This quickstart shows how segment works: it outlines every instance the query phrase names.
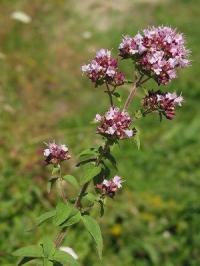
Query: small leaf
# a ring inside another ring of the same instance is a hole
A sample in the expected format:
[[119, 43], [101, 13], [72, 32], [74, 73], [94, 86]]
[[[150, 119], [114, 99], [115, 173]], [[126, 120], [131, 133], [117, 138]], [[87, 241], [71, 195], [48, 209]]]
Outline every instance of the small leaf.
[[143, 117], [142, 111], [141, 110], [137, 110], [134, 114], [134, 117], [137, 119], [139, 119]]
[[93, 203], [94, 202], [96, 201], [96, 195], [92, 194], [94, 193], [89, 192], [85, 195], [84, 199], [85, 198], [89, 201]]
[[62, 227], [68, 227], [78, 223], [80, 221], [81, 217], [81, 215], [79, 211], [77, 210], [76, 214], [73, 214], [75, 215], [69, 217], [61, 226]]
[[57, 250], [56, 251], [53, 257], [52, 256], [52, 260], [62, 264], [64, 265], [71, 266], [79, 266], [78, 262], [70, 255], [67, 253], [63, 251]]
[[56, 181], [57, 181], [58, 177], [54, 177], [56, 176], [52, 177], [48, 180], [47, 187], [47, 192], [50, 193], [52, 188]]
[[54, 224], [58, 226], [60, 225], [68, 219], [70, 215], [72, 208], [73, 207], [69, 206], [70, 205], [62, 202], [59, 202], [56, 207], [56, 215], [54, 220]]
[[101, 200], [98, 201], [100, 208], [100, 216], [102, 217], [104, 214], [104, 202]]
[[102, 257], [103, 241], [100, 228], [98, 224], [95, 219], [91, 217], [88, 215], [84, 215], [83, 217], [82, 215], [82, 220], [86, 228], [93, 238], [96, 244], [98, 253], [101, 260]]
[[62, 178], [67, 182], [68, 182], [76, 188], [79, 189], [79, 184], [74, 176], [70, 175], [66, 175]]
[[117, 99], [118, 102], [121, 102], [122, 101], [121, 98], [120, 94], [118, 92], [114, 92], [113, 94]]
[[86, 149], [81, 152], [78, 156], [80, 157], [87, 156], [91, 156], [89, 155], [93, 156], [96, 156], [98, 152], [98, 149], [96, 148], [88, 148], [90, 149]]
[[106, 153], [105, 152], [104, 157], [110, 161], [115, 170], [117, 170], [117, 163], [114, 157], [111, 153]]
[[53, 167], [52, 171], [52, 175], [54, 175], [58, 173], [60, 169], [60, 167]]
[[37, 221], [37, 224], [38, 226], [45, 222], [47, 220], [51, 218], [56, 215], [56, 210], [54, 210], [46, 212], [38, 217], [36, 221]]
[[31, 245], [32, 246], [23, 247], [17, 250], [13, 253], [14, 256], [25, 257], [39, 258], [43, 257], [43, 251], [41, 246]]
[[42, 241], [41, 245], [43, 249], [43, 251], [44, 257], [48, 258], [54, 254], [55, 252], [55, 248], [54, 244], [50, 238], [46, 237], [42, 240]]
[[100, 166], [96, 166], [93, 164], [88, 164], [90, 165], [86, 165], [84, 168], [84, 172], [83, 176], [80, 181], [81, 185], [82, 185], [88, 182], [101, 172], [101, 168]]
[[136, 135], [134, 136], [134, 140], [137, 146], [138, 150], [139, 150], [141, 146], [140, 137], [140, 131], [137, 127], [136, 130]]
[[20, 266], [25, 264], [37, 258], [29, 257], [24, 257], [24, 259], [23, 257], [17, 265]]

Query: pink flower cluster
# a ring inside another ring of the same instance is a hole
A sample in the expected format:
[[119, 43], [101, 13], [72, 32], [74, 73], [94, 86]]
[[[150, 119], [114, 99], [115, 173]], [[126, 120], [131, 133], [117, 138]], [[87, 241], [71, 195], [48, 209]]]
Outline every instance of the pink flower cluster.
[[136, 66], [140, 71], [156, 80], [158, 84], [166, 84], [176, 77], [176, 69], [186, 67], [189, 63], [188, 57], [189, 51], [185, 47], [185, 41], [183, 35], [177, 32], [176, 30], [169, 27], [159, 26], [161, 27], [151, 27], [147, 29], [143, 30], [142, 34], [138, 33], [135, 37], [125, 36], [122, 41], [122, 42], [119, 46], [120, 56], [123, 58], [131, 58], [136, 61]]
[[126, 111], [120, 111], [120, 109], [116, 107], [112, 107], [102, 116], [98, 114], [97, 114], [95, 118], [95, 121], [100, 123], [100, 124], [97, 128], [97, 133], [98, 133], [104, 136], [109, 137], [113, 139], [122, 139], [129, 138], [133, 136], [135, 132], [132, 128], [131, 130], [130, 127], [132, 121], [129, 115]]
[[54, 164], [54, 165], [58, 164], [63, 161], [66, 160], [70, 159], [72, 157], [69, 154], [69, 152], [67, 146], [63, 144], [59, 145], [58, 145], [55, 143], [49, 143], [48, 146], [49, 147], [44, 150], [44, 155], [46, 158], [45, 160], [47, 164]]
[[123, 84], [124, 82], [125, 77], [123, 73], [118, 71], [118, 64], [117, 60], [112, 57], [111, 56], [111, 51], [103, 49], [100, 49], [96, 54], [95, 58], [88, 64], [82, 66], [82, 72], [87, 74], [86, 75], [90, 78], [89, 79], [96, 84], [96, 86], [103, 84], [105, 82], [111, 85], [115, 86], [119, 86]]
[[121, 178], [122, 177], [116, 176], [115, 176], [110, 180], [104, 179], [102, 183], [101, 184], [97, 184], [96, 187], [96, 188], [100, 190], [100, 192], [104, 195], [108, 195], [110, 197], [114, 197], [114, 196], [118, 189], [120, 189], [122, 186], [122, 182], [123, 182]]
[[175, 110], [176, 106], [182, 106], [183, 98], [181, 95], [179, 97], [175, 92], [173, 93], [166, 92], [168, 93], [166, 93], [158, 91], [154, 92], [153, 91], [149, 91], [147, 96], [143, 99], [144, 113], [150, 113], [154, 111], [157, 111], [161, 114], [159, 115], [164, 115], [167, 119], [171, 120], [174, 118], [175, 114]]

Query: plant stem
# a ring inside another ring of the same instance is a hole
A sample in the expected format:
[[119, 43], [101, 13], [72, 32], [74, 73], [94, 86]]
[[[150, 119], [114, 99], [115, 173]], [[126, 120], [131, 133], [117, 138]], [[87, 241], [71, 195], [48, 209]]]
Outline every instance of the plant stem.
[[107, 91], [106, 91], [108, 94], [110, 102], [111, 107], [113, 107], [114, 106], [112, 97], [112, 93], [109, 87], [108, 83], [106, 83]]
[[143, 77], [143, 75], [141, 75], [138, 79], [137, 77], [133, 83], [132, 89], [131, 90], [126, 100], [123, 110], [126, 110], [131, 102], [133, 98], [134, 97], [138, 86], [140, 86], [140, 83]]

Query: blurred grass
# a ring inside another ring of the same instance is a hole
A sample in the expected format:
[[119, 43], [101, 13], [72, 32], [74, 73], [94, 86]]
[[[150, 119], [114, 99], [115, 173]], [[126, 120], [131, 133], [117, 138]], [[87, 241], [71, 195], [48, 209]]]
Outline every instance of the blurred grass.
[[[200, 203], [199, 199], [200, 185], [200, 172], [199, 168], [200, 148], [199, 133], [200, 129], [199, 106], [200, 95], [199, 82], [199, 17], [200, 13], [196, 0], [156, 1], [77, 1], [51, 0], [47, 1], [37, 0], [33, 1], [21, 0], [1, 0], [0, 33], [0, 115], [0, 141], [1, 145], [0, 154], [1, 181], [0, 192], [0, 265], [16, 265], [16, 259], [9, 254], [16, 248], [23, 245], [35, 243], [46, 233], [52, 234], [51, 225], [40, 228], [31, 233], [26, 230], [34, 225], [36, 216], [55, 203], [55, 195], [46, 195], [46, 183], [48, 172], [41, 163], [43, 142], [52, 139], [67, 143], [72, 151], [73, 158], [66, 168], [66, 172], [72, 170], [76, 159], [75, 155], [82, 149], [100, 142], [100, 138], [94, 135], [94, 125], [90, 124], [96, 112], [104, 112], [108, 101], [103, 95], [101, 89], [94, 89], [87, 79], [81, 76], [80, 66], [93, 56], [96, 49], [103, 47], [113, 49], [114, 55], [123, 34], [133, 34], [150, 24], [157, 25], [161, 24], [170, 25], [185, 33], [192, 56], [192, 66], [180, 72], [179, 78], [170, 84], [170, 89], [184, 92], [185, 102], [174, 121], [164, 121], [160, 124], [156, 117], [149, 117], [137, 123], [141, 131], [142, 148], [139, 152], [134, 143], [124, 142], [114, 150], [119, 162], [119, 174], [126, 179], [123, 190], [115, 201], [109, 201], [104, 220], [100, 220], [105, 242], [104, 257], [102, 262], [97, 261], [95, 250], [88, 235], [83, 232], [81, 227], [70, 232], [65, 244], [73, 247], [79, 255], [83, 265], [150, 266], [200, 266]], [[33, 18], [29, 25], [11, 19], [11, 12], [22, 10]], [[131, 65], [122, 63], [122, 69], [130, 75]], [[128, 87], [119, 89], [124, 98], [127, 94]], [[91, 32], [91, 38], [85, 38], [85, 32]], [[150, 87], [155, 88], [155, 83], [149, 83]]]

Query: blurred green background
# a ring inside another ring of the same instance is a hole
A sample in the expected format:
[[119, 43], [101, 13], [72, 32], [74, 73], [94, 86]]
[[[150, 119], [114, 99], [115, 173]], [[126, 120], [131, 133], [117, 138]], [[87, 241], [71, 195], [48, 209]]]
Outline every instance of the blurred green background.
[[[57, 233], [50, 223], [28, 233], [29, 228], [35, 225], [36, 217], [55, 204], [57, 197], [55, 193], [47, 194], [46, 187], [49, 171], [42, 162], [43, 141], [54, 140], [68, 144], [73, 157], [66, 165], [65, 173], [77, 173], [73, 170], [76, 162], [76, 155], [83, 149], [101, 142], [101, 138], [95, 135], [95, 127], [91, 122], [97, 112], [104, 112], [108, 103], [100, 88], [95, 89], [89, 81], [81, 75], [80, 66], [94, 56], [95, 49], [104, 48], [112, 49], [115, 55], [123, 34], [134, 34], [148, 25], [170, 25], [185, 33], [187, 45], [192, 51], [192, 66], [180, 72], [178, 79], [170, 83], [168, 89], [183, 93], [185, 100], [183, 107], [179, 109], [175, 120], [159, 122], [158, 116], [153, 115], [135, 123], [141, 132], [141, 150], [138, 151], [134, 142], [123, 141], [114, 151], [119, 163], [119, 175], [126, 179], [122, 190], [115, 200], [109, 200], [104, 219], [99, 219], [104, 239], [104, 256], [102, 262], [98, 260], [94, 246], [89, 236], [80, 225], [70, 231], [64, 245], [72, 247], [79, 255], [80, 262], [85, 266], [200, 266], [200, 140], [199, 136], [200, 128], [199, 105], [200, 98], [199, 77], [199, 43], [200, 39], [199, 20], [200, 14], [197, 0], [112, 0], [85, 0], [81, 1], [59, 0], [0, 0], [0, 147], [0, 265], [16, 265], [17, 259], [11, 256], [12, 251], [24, 245], [37, 243], [42, 236], [49, 234], [53, 239]], [[30, 23], [24, 23], [12, 18], [12, 14], [17, 11], [23, 11], [31, 17]], [[131, 77], [131, 62], [126, 62], [120, 67]], [[124, 86], [120, 91], [124, 98], [127, 94], [128, 87]], [[156, 84], [149, 82], [147, 88], [156, 88]], [[133, 111], [140, 98], [129, 110]], [[66, 192], [72, 194], [70, 186]]]

